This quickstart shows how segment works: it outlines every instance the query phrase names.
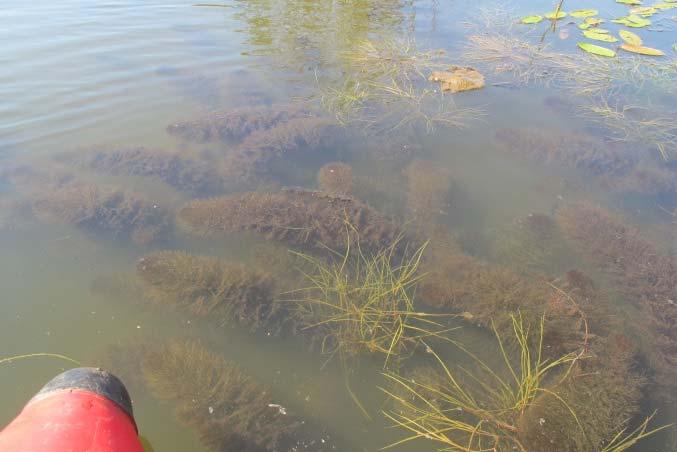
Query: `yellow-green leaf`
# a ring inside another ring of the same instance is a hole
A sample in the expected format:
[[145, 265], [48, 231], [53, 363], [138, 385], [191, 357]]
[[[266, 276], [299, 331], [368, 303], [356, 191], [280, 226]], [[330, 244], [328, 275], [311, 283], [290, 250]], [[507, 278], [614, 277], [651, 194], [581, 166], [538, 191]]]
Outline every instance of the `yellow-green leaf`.
[[578, 18], [583, 18], [588, 17], [595, 16], [599, 14], [599, 11], [595, 9], [578, 9], [580, 10], [571, 11], [570, 16]]
[[600, 32], [596, 29], [592, 29], [583, 31], [584, 36], [590, 39], [607, 42], [616, 42], [619, 40], [613, 36], [609, 34], [604, 30], [607, 33]]
[[584, 22], [594, 26], [604, 23], [604, 20], [600, 18], [588, 17], [590, 18], [585, 18]]
[[643, 1], [639, 0], [616, 0], [617, 4], [618, 3], [629, 5], [641, 5]]
[[598, 46], [590, 43], [582, 42], [578, 42], [578, 47], [587, 52], [595, 55], [607, 57], [615, 57], [616, 53], [612, 50], [605, 47]]
[[632, 32], [625, 30], [620, 30], [619, 35], [624, 42], [630, 45], [637, 46], [642, 46], [643, 42], [641, 38], [636, 34]]
[[652, 6], [655, 8], [661, 10], [669, 10], [675, 8], [677, 8], [677, 4], [668, 3], [664, 2], [660, 2], [662, 3], [657, 3]]
[[558, 20], [563, 18], [567, 16], [567, 13], [562, 11], [558, 12], [554, 11], [549, 13], [545, 14], [545, 18], [549, 19], [550, 20]]
[[612, 22], [625, 25], [629, 27], [638, 28], [644, 27], [650, 25], [651, 25], [651, 21], [642, 17], [633, 14], [628, 16], [617, 19], [612, 20]]
[[586, 30], [590, 28], [591, 26], [592, 25], [585, 23], [583, 23], [578, 25], [578, 28], [582, 30]]
[[665, 53], [660, 50], [643, 46], [639, 46], [627, 44], [623, 44], [619, 47], [626, 51], [639, 54], [651, 56], [663, 56]]
[[543, 16], [537, 15], [530, 15], [532, 16], [527, 16], [522, 18], [521, 21], [522, 24], [535, 24], [539, 23], [543, 20]]
[[675, 45], [674, 43], [672, 47], [673, 49], [673, 50], [677, 51], [677, 43]]
[[636, 14], [645, 17], [649, 17], [659, 12], [659, 9], [655, 7], [651, 6], [649, 7], [639, 7], [633, 8], [630, 10], [631, 14]]

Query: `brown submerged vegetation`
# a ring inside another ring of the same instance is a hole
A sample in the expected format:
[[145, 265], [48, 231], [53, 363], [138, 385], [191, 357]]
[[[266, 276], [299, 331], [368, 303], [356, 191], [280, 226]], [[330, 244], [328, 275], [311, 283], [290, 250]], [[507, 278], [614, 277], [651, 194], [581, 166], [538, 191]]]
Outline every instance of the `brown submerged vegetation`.
[[[601, 450], [639, 412], [642, 390], [646, 381], [635, 368], [635, 350], [624, 336], [613, 336], [598, 343], [593, 347], [591, 356], [576, 363], [567, 379], [563, 383], [552, 388], [560, 399], [551, 393], [542, 393], [525, 412], [520, 421], [519, 427], [522, 441], [529, 445], [528, 450], [539, 451], [544, 450], [583, 451], [596, 452]], [[576, 419], [572, 416], [569, 408], [575, 413]]]
[[451, 172], [432, 161], [416, 159], [407, 166], [404, 171], [407, 181], [407, 207], [411, 216], [420, 227], [430, 227], [441, 222], [444, 217], [449, 215], [450, 199], [453, 180]]
[[572, 259], [565, 240], [554, 218], [549, 215], [538, 213], [533, 213], [526, 216], [515, 219], [512, 223], [500, 229], [494, 241], [493, 247], [493, 254], [499, 263], [515, 268], [524, 273], [557, 275], [571, 267]]
[[159, 251], [142, 257], [137, 264], [137, 273], [143, 282], [145, 296], [160, 304], [172, 304], [188, 310], [197, 315], [212, 318], [222, 323], [233, 321], [252, 330], [270, 327], [279, 320], [280, 310], [280, 302], [275, 299], [275, 284], [273, 278], [264, 273], [238, 264], [228, 263], [212, 257], [192, 255], [181, 251]]
[[197, 235], [217, 236], [240, 231], [251, 231], [261, 234], [268, 239], [280, 241], [296, 247], [343, 249], [349, 243], [359, 243], [365, 249], [377, 250], [386, 247], [402, 234], [402, 229], [397, 223], [354, 198], [300, 189], [284, 189], [275, 193], [252, 192], [203, 200], [192, 201], [181, 208], [178, 214], [179, 223], [189, 232]]
[[274, 127], [255, 131], [234, 149], [230, 150], [226, 156], [223, 166], [223, 172], [228, 178], [246, 182], [259, 179], [270, 171], [271, 165], [284, 156], [288, 157], [303, 152], [315, 152], [337, 146], [343, 136], [342, 129], [334, 120], [321, 117], [309, 117], [305, 118], [297, 118], [281, 123]]
[[218, 193], [223, 189], [223, 182], [221, 177], [209, 163], [180, 156], [174, 153], [152, 150], [141, 147], [131, 147], [118, 149], [98, 149], [87, 152], [80, 152], [63, 156], [62, 160], [73, 163], [85, 168], [118, 176], [131, 176], [154, 177], [179, 190], [185, 191], [196, 194], [207, 195]]
[[[560, 280], [550, 280], [540, 276], [527, 277], [508, 268], [484, 263], [475, 258], [456, 251], [439, 250], [423, 265], [425, 274], [418, 287], [419, 298], [423, 303], [440, 308], [449, 308], [471, 322], [485, 328], [494, 328], [501, 336], [509, 336], [513, 326], [512, 317], [519, 313], [526, 325], [537, 325], [543, 315], [545, 320], [544, 343], [546, 348], [544, 352], [548, 355], [566, 353], [585, 347], [593, 334], [599, 334], [608, 327], [608, 300], [585, 275], [576, 271], [569, 272]], [[593, 324], [597, 330], [590, 331]]]
[[116, 237], [128, 237], [138, 245], [145, 245], [165, 238], [170, 228], [170, 216], [166, 210], [132, 193], [109, 187], [103, 187], [76, 182], [54, 187], [43, 187], [29, 194], [33, 211], [37, 217], [44, 221], [68, 224], [90, 231], [108, 233]]
[[554, 130], [547, 131], [533, 128], [506, 128], [496, 131], [495, 137], [500, 146], [511, 152], [528, 158], [536, 162], [548, 165], [561, 166], [585, 171], [594, 175], [623, 175], [630, 171], [638, 162], [638, 158], [634, 154], [610, 147], [594, 138], [571, 133], [567, 134]]
[[312, 116], [312, 110], [301, 104], [279, 104], [281, 105], [266, 106], [244, 107], [226, 111], [210, 113], [204, 116], [191, 121], [179, 122], [171, 124], [167, 127], [167, 132], [171, 135], [188, 141], [200, 143], [221, 141], [225, 142], [240, 141], [254, 132], [270, 129], [280, 124], [296, 118], [303, 118]]
[[241, 371], [235, 364], [208, 350], [196, 342], [172, 342], [154, 350], [146, 355], [142, 365], [143, 375], [153, 394], [159, 399], [174, 402], [179, 420], [197, 431], [201, 441], [209, 450], [236, 452], [234, 451], [252, 452], [292, 450], [295, 435], [303, 422], [280, 409], [267, 388], [260, 385]]
[[331, 193], [346, 195], [351, 195], [353, 190], [353, 180], [352, 167], [347, 164], [339, 162], [333, 162], [325, 165], [318, 170], [317, 180], [320, 190]]
[[567, 237], [580, 252], [598, 265], [613, 281], [619, 293], [635, 302], [646, 314], [648, 324], [636, 323], [641, 335], [651, 338], [650, 350], [647, 350], [657, 383], [668, 388], [666, 392], [674, 394], [675, 383], [674, 376], [677, 371], [677, 281], [677, 264], [673, 258], [660, 252], [652, 243], [642, 237], [637, 229], [625, 223], [622, 218], [590, 203], [573, 203], [561, 207], [557, 213], [557, 219]]
[[611, 177], [607, 178], [603, 181], [604, 185], [615, 191], [620, 192], [636, 193], [653, 196], [656, 195], [668, 195], [677, 193], [677, 173], [667, 168], [648, 166], [638, 166], [626, 175], [619, 178]]

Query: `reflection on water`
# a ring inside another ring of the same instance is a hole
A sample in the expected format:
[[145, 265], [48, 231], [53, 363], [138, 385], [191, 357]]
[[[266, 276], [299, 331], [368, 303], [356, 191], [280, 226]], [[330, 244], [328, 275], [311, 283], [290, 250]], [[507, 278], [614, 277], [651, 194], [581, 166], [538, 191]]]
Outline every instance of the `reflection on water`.
[[[677, 242], [677, 120], [674, 10], [668, 1], [651, 12], [652, 27], [633, 30], [649, 45], [666, 51], [662, 58], [623, 54], [608, 60], [578, 50], [583, 17], [526, 26], [517, 22], [523, 16], [552, 10], [550, 2], [533, 0], [515, 10], [466, 2], [398, 0], [309, 1], [241, 0], [200, 7], [185, 1], [116, 1], [84, 6], [72, 1], [11, 5], [0, 13], [0, 33], [5, 51], [0, 57], [0, 263], [2, 356], [35, 352], [59, 353], [118, 372], [132, 391], [139, 426], [156, 450], [375, 450], [407, 438], [396, 449], [619, 451], [623, 439], [657, 410], [646, 430], [675, 421]], [[0, 366], [4, 389], [0, 420], [4, 423], [65, 363], [37, 360]], [[642, 441], [632, 450], [673, 450], [677, 436], [671, 428]], [[468, 80], [447, 78], [483, 75], [485, 87], [454, 95], [442, 88], [466, 86]], [[630, 5], [600, 3], [598, 14], [606, 19], [627, 15]], [[564, 1], [565, 12], [591, 5]], [[603, 24], [615, 36], [622, 26], [608, 21]]]

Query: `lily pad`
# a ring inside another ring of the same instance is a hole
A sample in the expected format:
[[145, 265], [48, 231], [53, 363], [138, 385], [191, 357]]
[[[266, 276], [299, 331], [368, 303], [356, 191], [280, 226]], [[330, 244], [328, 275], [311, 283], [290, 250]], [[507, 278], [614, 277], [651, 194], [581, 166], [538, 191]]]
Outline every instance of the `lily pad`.
[[653, 6], [650, 6], [646, 7], [639, 7], [633, 8], [629, 11], [633, 14], [639, 15], [643, 17], [650, 17], [655, 14], [659, 12], [659, 9]]
[[545, 18], [551, 20], [559, 20], [564, 18], [568, 15], [566, 14], [568, 13], [561, 11], [558, 12], [555, 11], [545, 14]]
[[595, 16], [599, 14], [599, 11], [595, 9], [581, 9], [573, 11], [570, 14], [571, 17], [580, 18], [590, 17]]
[[628, 16], [617, 19], [612, 20], [612, 22], [628, 26], [629, 27], [638, 28], [645, 27], [651, 25], [651, 21], [637, 15], [633, 14]]
[[617, 4], [618, 3], [629, 5], [641, 5], [643, 1], [639, 0], [616, 0]]
[[578, 25], [580, 29], [584, 30], [588, 29], [592, 27], [596, 27], [605, 22], [603, 21], [605, 20], [595, 17], [587, 17], [589, 18], [585, 18], [583, 23]]
[[606, 33], [601, 32], [596, 29], [591, 29], [583, 31], [583, 35], [587, 38], [600, 41], [613, 43], [619, 40], [613, 36], [609, 34], [604, 30]]
[[587, 52], [595, 55], [607, 57], [615, 57], [616, 53], [612, 50], [605, 47], [598, 46], [590, 43], [582, 42], [577, 43], [578, 47]]
[[543, 16], [537, 15], [530, 15], [532, 16], [527, 16], [522, 18], [520, 21], [523, 24], [535, 24], [539, 23], [544, 19]]
[[672, 4], [674, 3], [660, 2], [662, 3], [657, 3], [652, 6], [655, 8], [661, 10], [669, 10], [675, 8], [677, 8], [677, 3]]
[[620, 30], [619, 35], [624, 42], [630, 45], [637, 46], [642, 46], [643, 42], [641, 38], [636, 34], [632, 32], [625, 30]]
[[660, 50], [643, 46], [639, 46], [627, 44], [623, 44], [619, 47], [626, 51], [639, 54], [651, 56], [663, 56], [665, 53]]

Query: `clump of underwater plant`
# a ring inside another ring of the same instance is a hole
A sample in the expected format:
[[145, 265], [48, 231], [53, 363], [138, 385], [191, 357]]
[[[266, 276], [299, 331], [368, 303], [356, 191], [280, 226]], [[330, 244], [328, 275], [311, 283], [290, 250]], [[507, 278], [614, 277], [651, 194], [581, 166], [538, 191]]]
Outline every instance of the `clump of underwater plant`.
[[435, 320], [435, 315], [417, 311], [414, 305], [414, 290], [421, 276], [418, 271], [425, 245], [400, 257], [398, 251], [400, 243], [396, 242], [374, 254], [365, 254], [357, 243], [353, 249], [349, 245], [344, 254], [336, 254], [334, 261], [327, 262], [309, 255], [298, 254], [310, 264], [311, 268], [305, 275], [308, 286], [293, 292], [300, 324], [312, 336], [321, 338], [322, 351], [331, 356], [338, 355], [343, 358], [369, 353], [383, 357], [385, 367], [392, 361], [399, 359], [412, 352], [421, 337], [439, 336], [444, 327]]
[[337, 146], [344, 137], [343, 129], [332, 118], [322, 117], [299, 117], [281, 123], [271, 128], [254, 131], [242, 142], [235, 148], [229, 151], [224, 159], [222, 171], [228, 178], [244, 182], [255, 181], [268, 174], [271, 170], [271, 166], [283, 157], [303, 152], [316, 153]]
[[199, 342], [183, 342], [170, 342], [147, 353], [142, 364], [143, 375], [152, 392], [158, 399], [171, 401], [175, 404], [177, 416], [182, 422], [196, 430], [203, 444], [213, 451], [267, 451], [292, 450], [303, 422], [276, 403], [268, 389], [262, 386], [244, 373], [237, 365], [206, 349]]
[[216, 237], [238, 232], [249, 231], [259, 233], [268, 239], [282, 242], [297, 247], [321, 249], [344, 249], [346, 243], [360, 241], [362, 247], [371, 250], [379, 249], [389, 244], [401, 234], [402, 228], [395, 221], [356, 199], [351, 197], [323, 192], [298, 189], [284, 189], [277, 192], [251, 192], [190, 202], [180, 209], [178, 214], [179, 222], [189, 233]]
[[84, 168], [118, 176], [139, 176], [156, 178], [179, 190], [186, 191], [190, 193], [207, 195], [217, 193], [223, 189], [223, 181], [218, 173], [211, 165], [206, 162], [181, 156], [175, 153], [138, 147], [107, 148], [103, 147], [88, 150], [83, 156], [81, 152], [59, 156], [60, 160], [69, 163], [74, 163]]
[[[538, 396], [544, 393], [557, 394], [547, 387], [552, 383], [565, 380], [575, 362], [583, 357], [581, 352], [572, 352], [549, 361], [542, 357], [543, 319], [537, 332], [536, 347], [532, 349], [529, 326], [518, 316], [512, 316], [513, 336], [519, 347], [516, 365], [499, 333], [494, 329], [507, 373], [507, 377], [487, 365], [463, 346], [458, 346], [477, 363], [476, 369], [452, 369], [434, 351], [430, 351], [441, 367], [446, 380], [444, 386], [412, 381], [393, 373], [385, 373], [386, 378], [398, 388], [398, 392], [381, 388], [395, 402], [395, 408], [384, 412], [385, 416], [411, 435], [389, 446], [390, 447], [421, 438], [434, 441], [445, 449], [458, 451], [515, 450], [526, 452], [528, 448], [521, 439], [518, 423], [520, 417], [533, 403]], [[569, 415], [576, 418], [572, 410]], [[568, 408], [565, 401], [560, 401]]]
[[71, 225], [95, 232], [105, 232], [117, 237], [129, 237], [136, 245], [144, 245], [165, 238], [170, 228], [170, 218], [167, 210], [133, 193], [110, 187], [103, 187], [76, 182], [57, 187], [50, 187], [30, 193], [33, 210], [37, 217], [47, 222], [55, 222]]
[[407, 180], [407, 206], [411, 216], [420, 226], [425, 226], [439, 223], [445, 217], [449, 215], [450, 199], [450, 193], [453, 183], [453, 177], [449, 170], [427, 160], [415, 159], [403, 170]]
[[253, 132], [270, 129], [280, 124], [296, 118], [306, 117], [312, 115], [312, 110], [306, 105], [300, 104], [278, 104], [270, 106], [264, 105], [243, 107], [225, 111], [213, 112], [191, 121], [184, 121], [171, 124], [166, 128], [169, 134], [187, 141], [200, 143], [209, 142], [235, 142], [243, 140]]
[[419, 298], [423, 303], [440, 308], [450, 309], [473, 324], [498, 331], [504, 337], [509, 337], [514, 329], [512, 317], [518, 314], [528, 324], [536, 324], [543, 314], [548, 327], [543, 334], [548, 356], [577, 350], [588, 341], [587, 315], [582, 304], [575, 301], [571, 294], [557, 287], [550, 281], [540, 276], [529, 277], [516, 272], [507, 267], [487, 264], [474, 257], [455, 251], [436, 250], [424, 263], [423, 268], [426, 272], [419, 285]]
[[636, 413], [643, 379], [630, 371], [627, 349], [622, 352], [623, 358], [612, 366], [613, 371], [604, 370], [618, 355], [586, 367], [585, 361], [590, 358], [583, 349], [548, 359], [543, 356], [544, 317], [535, 333], [519, 314], [512, 317], [513, 331], [509, 342], [516, 345], [516, 350], [511, 350], [506, 339], [494, 329], [503, 365], [492, 367], [462, 345], [456, 344], [473, 362], [473, 366], [447, 364], [435, 351], [430, 351], [440, 368], [439, 372], [410, 379], [394, 373], [385, 373], [390, 386], [382, 389], [395, 405], [384, 412], [386, 417], [411, 435], [388, 446], [393, 447], [415, 440], [427, 440], [436, 443], [442, 450], [471, 452], [490, 451], [504, 452], [517, 450], [523, 452], [549, 449], [618, 452], [665, 427], [647, 431], [648, 419], [627, 434], [627, 415]]
[[337, 80], [317, 77], [322, 104], [343, 123], [357, 123], [376, 130], [393, 130], [406, 125], [424, 124], [428, 132], [439, 126], [464, 127], [468, 121], [484, 114], [478, 109], [457, 107], [450, 97], [441, 94], [427, 83], [431, 70], [444, 68], [448, 65], [444, 60], [444, 51], [420, 51], [412, 39], [384, 39], [380, 41], [366, 39], [357, 43], [349, 50], [342, 53], [341, 60], [345, 75]]
[[333, 162], [322, 166], [318, 172], [317, 179], [319, 188], [324, 191], [330, 193], [334, 193], [348, 195], [352, 194], [353, 186], [353, 180], [352, 167], [347, 164], [339, 162]]
[[215, 319], [222, 323], [233, 321], [253, 330], [267, 327], [279, 320], [280, 304], [275, 295], [275, 283], [271, 276], [243, 265], [225, 262], [213, 257], [194, 255], [179, 251], [159, 251], [142, 257], [137, 264], [137, 272], [143, 284], [145, 295], [158, 303], [175, 305], [184, 308], [197, 315]]
[[576, 249], [598, 266], [614, 282], [617, 292], [633, 301], [643, 311], [647, 324], [635, 321], [635, 326], [640, 327], [643, 335], [652, 338], [651, 348], [647, 351], [650, 357], [650, 363], [655, 372], [656, 383], [668, 389], [665, 394], [673, 394], [677, 337], [677, 307], [674, 301], [677, 297], [677, 264], [673, 258], [663, 253], [648, 240], [641, 235], [638, 229], [629, 225], [618, 215], [587, 202], [565, 204], [558, 211], [556, 217], [564, 233]]

